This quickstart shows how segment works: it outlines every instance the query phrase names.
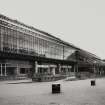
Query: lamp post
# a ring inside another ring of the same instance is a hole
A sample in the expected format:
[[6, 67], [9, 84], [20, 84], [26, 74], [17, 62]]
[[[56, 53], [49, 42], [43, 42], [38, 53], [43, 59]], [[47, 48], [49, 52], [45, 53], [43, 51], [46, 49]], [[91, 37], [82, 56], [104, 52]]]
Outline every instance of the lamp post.
[[94, 74], [95, 72], [94, 78], [95, 79], [91, 80], [91, 86], [95, 86], [96, 84], [96, 63], [98, 62], [94, 61], [93, 63], [94, 69]]

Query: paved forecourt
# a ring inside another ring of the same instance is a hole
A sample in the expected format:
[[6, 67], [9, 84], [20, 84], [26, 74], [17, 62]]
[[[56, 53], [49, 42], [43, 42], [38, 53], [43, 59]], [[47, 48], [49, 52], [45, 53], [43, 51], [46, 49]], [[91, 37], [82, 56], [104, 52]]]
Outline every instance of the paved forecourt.
[[96, 79], [96, 86], [91, 86], [90, 79], [85, 80], [73, 81], [63, 81], [65, 80], [58, 81], [61, 85], [61, 93], [59, 94], [52, 94], [52, 83], [56, 83], [54, 82], [37, 82], [32, 83], [31, 80], [17, 81], [10, 81], [0, 82], [0, 105], [105, 105], [105, 78], [100, 78], [102, 79]]

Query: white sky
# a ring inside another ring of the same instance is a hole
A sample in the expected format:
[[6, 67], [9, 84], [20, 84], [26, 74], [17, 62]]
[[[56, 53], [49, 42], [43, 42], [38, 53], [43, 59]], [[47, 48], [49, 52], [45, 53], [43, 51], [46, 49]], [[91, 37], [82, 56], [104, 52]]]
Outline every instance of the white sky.
[[105, 58], [105, 49], [104, 45], [105, 37], [105, 0], [0, 0], [0, 13], [12, 18], [33, 26], [36, 28], [43, 30], [50, 33], [55, 36], [60, 38], [77, 46], [94, 54], [95, 54], [103, 59]]

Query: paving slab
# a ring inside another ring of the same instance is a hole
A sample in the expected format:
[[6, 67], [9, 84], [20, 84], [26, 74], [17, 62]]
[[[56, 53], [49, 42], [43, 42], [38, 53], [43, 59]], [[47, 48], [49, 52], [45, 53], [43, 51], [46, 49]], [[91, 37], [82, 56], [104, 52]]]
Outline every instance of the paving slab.
[[[55, 82], [32, 82], [31, 80], [19, 81], [10, 81], [0, 82], [0, 105], [105, 105], [105, 78], [100, 78], [102, 79], [96, 79], [96, 86], [91, 86], [91, 79], [75, 81], [66, 81], [62, 80]], [[61, 85], [61, 93], [59, 94], [52, 94], [52, 84], [55, 83], [60, 83]]]

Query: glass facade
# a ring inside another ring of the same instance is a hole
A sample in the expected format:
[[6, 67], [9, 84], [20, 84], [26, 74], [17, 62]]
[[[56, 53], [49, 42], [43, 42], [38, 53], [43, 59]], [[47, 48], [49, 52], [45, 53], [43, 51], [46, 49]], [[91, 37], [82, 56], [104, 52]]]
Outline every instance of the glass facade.
[[[6, 58], [0, 59], [0, 77], [11, 78], [15, 79], [26, 78], [33, 78], [31, 77], [37, 78], [42, 77], [42, 79], [46, 81], [48, 78], [48, 80], [52, 79], [55, 79], [51, 77], [58, 77], [60, 78], [66, 76], [74, 76], [76, 71], [77, 72], [78, 72], [76, 63], [75, 62], [75, 52], [77, 49], [77, 48], [53, 36], [52, 35], [34, 28], [35, 27], [28, 26], [23, 23], [19, 22], [16, 20], [9, 19], [8, 17], [2, 16], [0, 14], [0, 52], [4, 52], [3, 53], [7, 52], [6, 54], [7, 56], [7, 53], [12, 53], [10, 54], [12, 57], [12, 54], [25, 55], [30, 55], [26, 58], [25, 59], [21, 58], [17, 59], [13, 59], [8, 57]], [[29, 56], [38, 56], [39, 58], [37, 59], [32, 60], [28, 59]], [[50, 59], [45, 59], [44, 61], [44, 58], [52, 58], [49, 60]], [[41, 57], [43, 57], [43, 60], [42, 59], [38, 59]], [[51, 61], [55, 58], [54, 62]], [[25, 57], [27, 56], [23, 56], [21, 57]], [[64, 61], [60, 61], [60, 60], [64, 60]], [[68, 62], [66, 61], [65, 60], [68, 60]], [[72, 62], [72, 63], [70, 62], [71, 60]], [[74, 64], [73, 62], [74, 59]]]
[[37, 56], [45, 57], [49, 58], [58, 59], [67, 59], [68, 57], [69, 56], [76, 50], [72, 48], [63, 44], [57, 40], [56, 40], [50, 36], [46, 35], [43, 35], [43, 33], [35, 32], [35, 30], [30, 30], [32, 31], [28, 30], [25, 26], [24, 29], [20, 24], [20, 26], [16, 24], [15, 25], [11, 22], [6, 21], [1, 19], [0, 22], [0, 50], [4, 52], [8, 52], [21, 54]]
[[[78, 72], [82, 71], [81, 69], [86, 72], [85, 68], [88, 71], [90, 71], [90, 69], [87, 64], [93, 63], [93, 66], [91, 67], [92, 71], [95, 70], [94, 63], [93, 61], [99, 62], [96, 64], [96, 68], [98, 63], [101, 64], [100, 60], [95, 60], [97, 59], [95, 55], [95, 58], [94, 55], [87, 52], [81, 50], [81, 52], [77, 53], [76, 50], [78, 51], [78, 49], [67, 43], [47, 33], [34, 28], [35, 27], [28, 26], [23, 23], [19, 22], [16, 20], [9, 19], [8, 17], [1, 15], [0, 16], [0, 53], [2, 56], [1, 52], [6, 53], [4, 52], [8, 52], [6, 54], [8, 57], [8, 53], [12, 53], [10, 55], [15, 54], [22, 55], [27, 55], [34, 56], [43, 57], [43, 59], [34, 59], [34, 61], [32, 61], [28, 59], [26, 60], [22, 58], [16, 59], [14, 59], [10, 56], [12, 58], [6, 57], [8, 58], [4, 57], [3, 59], [0, 59], [0, 77], [6, 76], [4, 77], [9, 78], [20, 78], [25, 76], [30, 78], [30, 77], [34, 76], [36, 79], [36, 77], [41, 75], [42, 77], [46, 75], [45, 79], [51, 77], [51, 78], [55, 76], [55, 77], [63, 75], [68, 76], [74, 76], [76, 72]], [[75, 59], [77, 59], [80, 64], [78, 62], [78, 65], [76, 64]], [[101, 73], [100, 69], [100, 65], [98, 69], [98, 72]], [[45, 59], [44, 61], [44, 58], [52, 58], [49, 60], [50, 59]], [[55, 58], [54, 62], [51, 61]], [[26, 56], [21, 56], [25, 58]], [[69, 61], [66, 63], [67, 59]], [[65, 61], [60, 61], [60, 60], [64, 60]], [[71, 59], [72, 63], [70, 61]], [[87, 66], [86, 67], [86, 68], [83, 67]], [[73, 62], [74, 60], [74, 64]], [[86, 65], [85, 63], [86, 61]]]

